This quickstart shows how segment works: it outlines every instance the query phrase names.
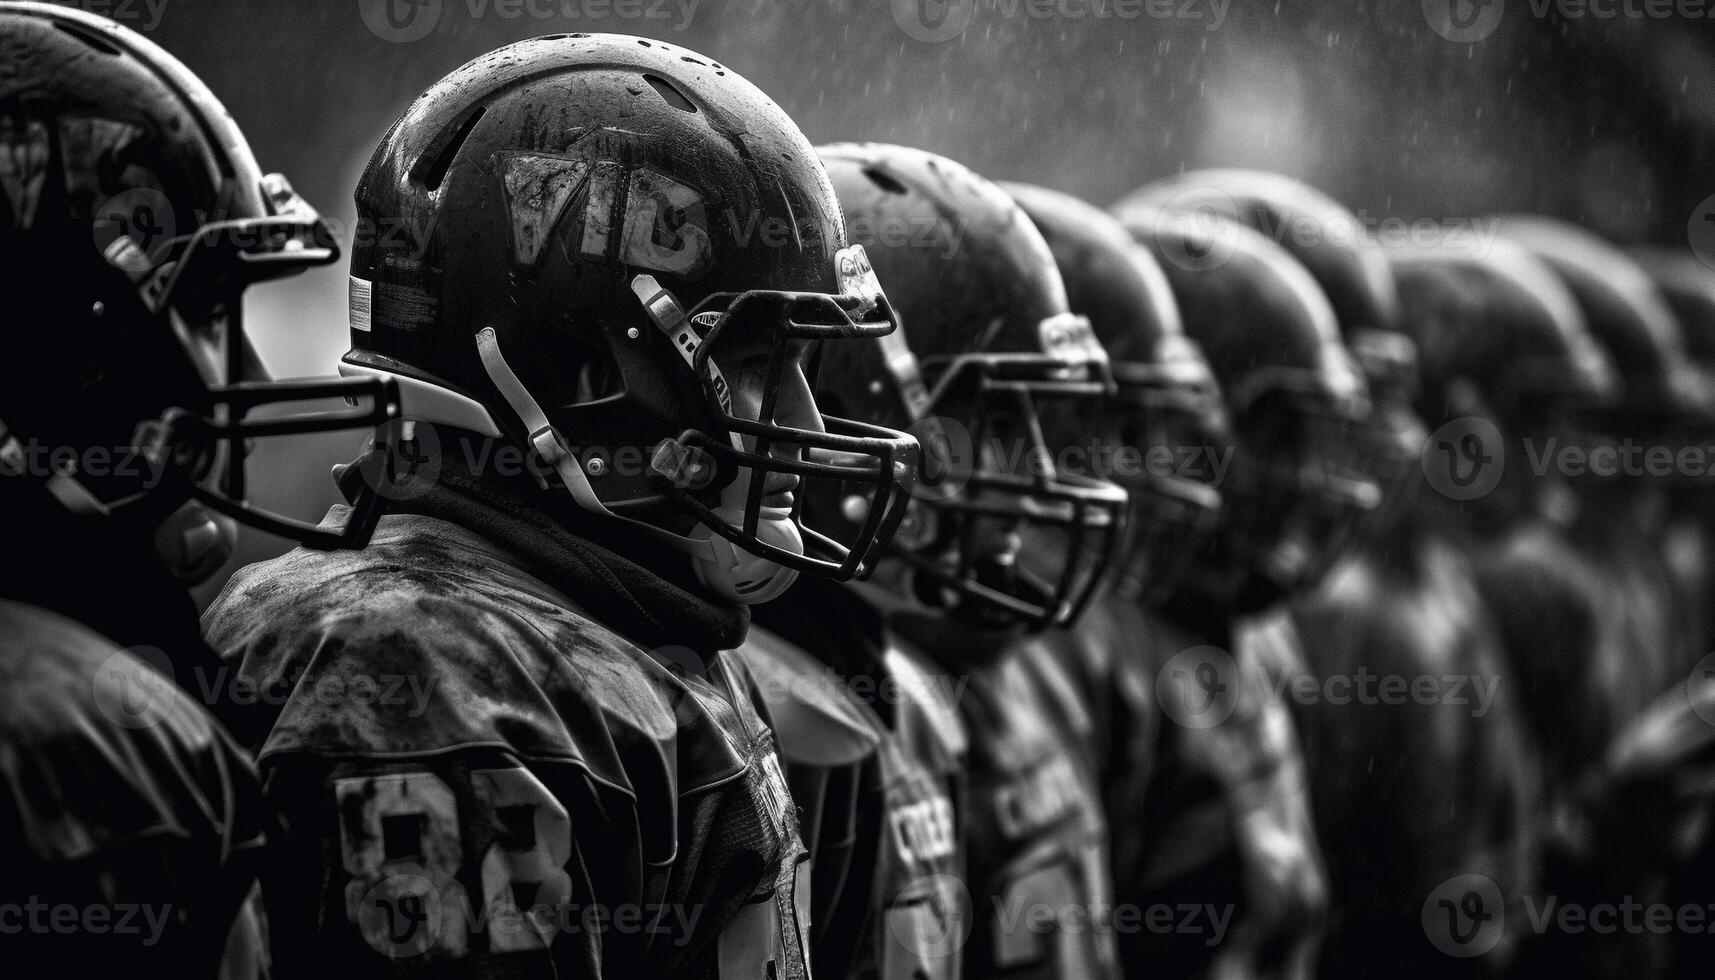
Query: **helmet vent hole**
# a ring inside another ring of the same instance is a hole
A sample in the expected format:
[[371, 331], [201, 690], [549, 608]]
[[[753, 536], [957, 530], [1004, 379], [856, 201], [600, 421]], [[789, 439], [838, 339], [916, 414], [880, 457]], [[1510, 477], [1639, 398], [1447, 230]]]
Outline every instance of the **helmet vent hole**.
[[886, 192], [903, 195], [907, 193], [907, 188], [895, 178], [875, 167], [871, 166], [863, 168], [863, 173], [877, 186]]
[[416, 177], [430, 192], [438, 190], [458, 152], [486, 111], [486, 107], [478, 106], [449, 134], [436, 150], [426, 153], [419, 160]]
[[688, 56], [681, 56], [680, 60], [684, 62], [704, 66], [703, 62], [695, 58]]
[[692, 113], [697, 112], [696, 108], [682, 92], [667, 81], [654, 75], [646, 74], [642, 76], [667, 104], [681, 111]]
[[94, 33], [63, 23], [59, 23], [55, 26], [61, 31], [80, 41], [87, 46], [110, 56], [121, 56], [121, 50], [106, 39]]

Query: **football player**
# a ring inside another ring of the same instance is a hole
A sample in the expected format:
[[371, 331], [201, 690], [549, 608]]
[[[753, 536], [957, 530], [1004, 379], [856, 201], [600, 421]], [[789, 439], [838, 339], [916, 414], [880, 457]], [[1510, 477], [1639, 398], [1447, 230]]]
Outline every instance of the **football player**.
[[[860, 572], [906, 498], [917, 444], [903, 433], [821, 415], [803, 370], [816, 343], [865, 342], [893, 331], [888, 307], [861, 290], [862, 249], [847, 248], [839, 207], [816, 153], [783, 111], [726, 65], [665, 43], [630, 36], [570, 34], [524, 40], [471, 61], [425, 91], [382, 139], [356, 190], [360, 221], [400, 231], [364, 242], [352, 259], [350, 374], [395, 379], [412, 423], [395, 451], [373, 451], [341, 475], [352, 497], [380, 492], [391, 505], [367, 551], [342, 557], [300, 550], [242, 571], [205, 618], [211, 637], [257, 686], [289, 691], [259, 761], [296, 834], [274, 926], [293, 968], [329, 975], [807, 978], [808, 867], [774, 742], [743, 664], [719, 653], [744, 641], [751, 605], [781, 595], [800, 573], [847, 580]], [[800, 520], [799, 502], [822, 479], [863, 487], [874, 499], [839, 541]]]
[[1157, 258], [1172, 285], [1188, 335], [1204, 349], [1226, 399], [1235, 435], [1230, 468], [1221, 484], [1224, 511], [1203, 559], [1163, 603], [1149, 649], [1164, 711], [1154, 795], [1145, 821], [1152, 900], [1170, 905], [1185, 900], [1231, 911], [1232, 925], [1220, 944], [1192, 934], [1148, 937], [1170, 975], [1306, 977], [1314, 967], [1327, 901], [1326, 871], [1311, 826], [1306, 776], [1296, 730], [1273, 678], [1304, 660], [1288, 630], [1263, 642], [1245, 635], [1249, 618], [1265, 615], [1322, 577], [1358, 514], [1376, 504], [1380, 489], [1353, 466], [1346, 436], [1370, 411], [1365, 382], [1340, 340], [1334, 313], [1310, 274], [1287, 253], [1251, 229], [1212, 213], [1159, 206], [1150, 187], [1115, 208], [1124, 224]]
[[[1066, 447], [1043, 429], [1051, 404], [1100, 403], [1114, 390], [1103, 352], [1084, 319], [1069, 312], [1064, 288], [1041, 236], [1001, 190], [952, 160], [891, 144], [838, 144], [822, 148], [853, 238], [866, 245], [910, 344], [878, 350], [862, 361], [825, 359], [819, 387], [848, 407], [908, 418], [925, 446], [924, 480], [863, 597], [883, 616], [899, 643], [926, 654], [944, 691], [954, 695], [968, 745], [963, 879], [945, 889], [970, 904], [964, 922], [928, 924], [963, 941], [963, 976], [1111, 977], [1116, 966], [1109, 924], [1107, 832], [1094, 775], [1083, 762], [1082, 743], [1093, 735], [1087, 714], [1072, 692], [1052, 686], [1018, 650], [1030, 632], [1070, 621], [1093, 593], [1119, 544], [1127, 500], [1119, 486], [1072, 472], [1065, 464]], [[947, 964], [896, 959], [905, 976], [945, 976]], [[900, 936], [916, 936], [923, 928], [903, 909], [890, 913]], [[846, 500], [855, 517], [862, 501]]]
[[[828, 977], [957, 980], [962, 974], [962, 947], [970, 929], [970, 896], [964, 885], [965, 735], [956, 708], [957, 681], [941, 673], [890, 622], [889, 613], [915, 602], [908, 565], [884, 550], [868, 580], [843, 583], [803, 577], [776, 601], [759, 606], [745, 643], [735, 652], [755, 676], [779, 739], [779, 749], [812, 862], [810, 949], [818, 974]], [[815, 395], [823, 410], [903, 429], [920, 428], [930, 408], [921, 370], [902, 329], [871, 341], [825, 345], [816, 358]], [[872, 486], [824, 480], [804, 493], [805, 518], [821, 526], [861, 526], [876, 503]], [[934, 499], [917, 493], [902, 516], [906, 532], [891, 539], [889, 550], [922, 547], [921, 529], [933, 516]], [[852, 199], [854, 183], [868, 180], [849, 159], [831, 155], [823, 158], [840, 199]], [[850, 269], [854, 292], [887, 303], [873, 269], [863, 262]]]
[[[1577, 752], [1585, 722], [1564, 714], [1581, 682], [1577, 675], [1601, 637], [1592, 630], [1592, 614], [1574, 579], [1579, 564], [1560, 536], [1542, 517], [1558, 494], [1556, 473], [1534, 473], [1529, 453], [1559, 431], [1557, 419], [1615, 396], [1619, 379], [1588, 330], [1575, 300], [1547, 266], [1504, 238], [1484, 248], [1443, 247], [1389, 251], [1401, 297], [1401, 323], [1421, 351], [1419, 413], [1433, 430], [1424, 470], [1433, 491], [1420, 496], [1422, 519], [1446, 543], [1464, 553], [1501, 639], [1508, 670], [1496, 676], [1511, 680], [1523, 724], [1520, 748], [1551, 781], [1531, 787], [1523, 812], [1533, 826], [1508, 829], [1504, 810], [1490, 813], [1496, 842], [1513, 833], [1537, 835], [1540, 861], [1557, 815], [1571, 808], [1559, 779], [1565, 753]], [[1434, 898], [1440, 882], [1424, 882], [1420, 901], [1436, 900], [1436, 938], [1482, 944], [1464, 947], [1479, 964], [1501, 965], [1513, 953], [1531, 962], [1541, 944], [1527, 937], [1525, 900], [1546, 883], [1538, 874], [1508, 863], [1498, 848], [1489, 855], [1473, 852], [1474, 866], [1449, 868], [1447, 882], [1472, 882], [1444, 900]], [[1488, 883], [1462, 877], [1481, 874]]]
[[[1590, 904], [1630, 897], [1645, 903], [1663, 898], [1665, 866], [1678, 858], [1669, 834], [1619, 832], [1643, 814], [1629, 809], [1637, 800], [1594, 799], [1582, 784], [1591, 768], [1600, 766], [1615, 738], [1661, 696], [1680, 686], [1698, 658], [1676, 620], [1672, 575], [1659, 544], [1681, 441], [1685, 434], [1710, 428], [1711, 398], [1704, 374], [1693, 366], [1678, 321], [1648, 275], [1614, 246], [1577, 226], [1539, 217], [1511, 217], [1502, 220], [1501, 232], [1538, 256], [1560, 276], [1578, 304], [1588, 328], [1620, 374], [1621, 397], [1566, 420], [1563, 440], [1573, 445], [1582, 464], [1545, 440], [1539, 462], [1567, 471], [1557, 508], [1550, 512], [1550, 531], [1561, 535], [1567, 554], [1556, 562], [1568, 586], [1563, 599], [1583, 617], [1587, 632], [1562, 648], [1526, 632], [1532, 618], [1561, 614], [1556, 607], [1507, 610], [1518, 647], [1536, 669], [1522, 679], [1529, 686], [1553, 669], [1570, 688], [1568, 702], [1540, 701], [1532, 707], [1544, 725], [1552, 715], [1575, 735], [1562, 741], [1550, 774], [1552, 794], [1563, 804], [1578, 798], [1582, 816], [1552, 840], [1551, 886], [1570, 897], [1580, 888]], [[1643, 935], [1597, 943], [1575, 937], [1547, 944], [1569, 975], [1608, 975], [1623, 969], [1658, 974], [1669, 952], [1665, 936]], [[1543, 552], [1524, 552], [1515, 558], [1547, 560]]]
[[[242, 296], [249, 285], [332, 261], [338, 256], [328, 228], [277, 174], [263, 175], [241, 132], [206, 86], [182, 64], [145, 38], [108, 20], [59, 5], [0, 5], [0, 276], [4, 277], [11, 347], [0, 369], [0, 512], [7, 522], [7, 570], [0, 588], [0, 899], [0, 972], [8, 976], [258, 976], [267, 965], [251, 900], [274, 820], [252, 766], [221, 722], [241, 736], [256, 730], [201, 635], [188, 587], [217, 570], [230, 552], [235, 519], [329, 547], [361, 543], [369, 529], [362, 519], [319, 531], [254, 508], [243, 499], [245, 440], [289, 432], [372, 426], [398, 407], [383, 382], [271, 383], [262, 382], [241, 323]], [[343, 394], [360, 403], [350, 410], [247, 419], [249, 410]]]
[[[1159, 193], [1181, 207], [1212, 207], [1275, 239], [1303, 263], [1327, 295], [1370, 390], [1372, 412], [1350, 435], [1369, 474], [1385, 492], [1380, 506], [1368, 512], [1351, 548], [1318, 588], [1292, 602], [1292, 614], [1310, 684], [1355, 683], [1367, 676], [1449, 681], [1442, 700], [1311, 699], [1292, 702], [1310, 772], [1314, 817], [1331, 873], [1330, 920], [1319, 976], [1361, 976], [1383, 961], [1414, 976], [1469, 972], [1471, 964], [1448, 957], [1428, 943], [1420, 915], [1425, 895], [1457, 873], [1484, 872], [1516, 898], [1530, 882], [1533, 852], [1529, 806], [1535, 781], [1519, 745], [1518, 720], [1499, 635], [1473, 586], [1464, 555], [1445, 541], [1415, 502], [1423, 486], [1421, 454], [1427, 435], [1413, 409], [1418, 390], [1416, 343], [1398, 328], [1398, 295], [1387, 258], [1352, 212], [1301, 182], [1274, 173], [1206, 169], [1161, 182]], [[1512, 946], [1496, 944], [1483, 968], [1503, 971]]]
[[[1100, 780], [1105, 810], [1113, 832], [1110, 846], [1118, 945], [1126, 976], [1144, 976], [1156, 970], [1144, 928], [1162, 929], [1159, 917], [1151, 925], [1145, 872], [1153, 841], [1135, 828], [1148, 803], [1161, 717], [1155, 693], [1155, 665], [1144, 650], [1156, 631], [1155, 609], [1199, 558], [1222, 505], [1217, 485], [1227, 460], [1217, 454], [1232, 444], [1217, 383], [1197, 345], [1186, 337], [1170, 286], [1154, 258], [1109, 214], [1068, 194], [1010, 181], [1001, 185], [1021, 206], [1048, 243], [1067, 288], [1071, 309], [1087, 318], [1110, 356], [1117, 389], [1113, 399], [1050, 414], [1044, 421], [1047, 430], [1088, 449], [1087, 471], [1108, 475], [1127, 489], [1132, 501], [1127, 542], [1111, 584], [1073, 625], [1035, 635], [1024, 649], [1031, 666], [1059, 687], [1076, 690], [1090, 718], [1090, 735], [1081, 745]], [[1219, 926], [1197, 916], [1200, 927]]]

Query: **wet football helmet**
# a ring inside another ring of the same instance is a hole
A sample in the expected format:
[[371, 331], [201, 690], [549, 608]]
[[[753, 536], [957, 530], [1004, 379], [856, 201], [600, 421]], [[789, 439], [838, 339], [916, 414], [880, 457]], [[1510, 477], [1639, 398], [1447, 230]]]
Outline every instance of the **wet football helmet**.
[[[326, 528], [256, 508], [245, 500], [245, 446], [251, 439], [381, 425], [398, 413], [393, 385], [371, 379], [267, 382], [242, 326], [242, 294], [252, 285], [335, 261], [339, 252], [330, 229], [278, 174], [262, 174], [242, 133], [206, 86], [179, 61], [136, 33], [103, 18], [58, 5], [21, 3], [0, 5], [0, 266], [7, 270], [12, 345], [0, 377], [0, 473], [29, 477], [72, 510], [103, 515], [152, 534], [173, 570], [189, 580], [214, 571], [233, 519], [317, 547], [352, 547], [365, 543], [379, 515], [379, 500], [363, 500], [343, 527]], [[333, 411], [305, 408], [309, 401], [342, 398], [351, 404]]]
[[[406, 417], [509, 441], [535, 454], [538, 481], [564, 490], [579, 509], [664, 542], [688, 556], [705, 587], [727, 600], [753, 604], [779, 595], [801, 571], [843, 580], [866, 573], [871, 553], [899, 519], [915, 469], [915, 442], [900, 432], [820, 413], [802, 367], [814, 344], [878, 340], [895, 330], [892, 307], [872, 282], [861, 248], [847, 248], [841, 214], [821, 162], [788, 116], [753, 85], [712, 59], [657, 41], [621, 35], [573, 34], [524, 40], [475, 59], [432, 86], [412, 104], [379, 144], [356, 191], [360, 224], [379, 230], [355, 250], [351, 270], [351, 347], [343, 372], [396, 379], [403, 389]], [[822, 479], [866, 487], [875, 505], [837, 541], [801, 520], [802, 486]]]
[[1082, 446], [1091, 474], [1111, 478], [1131, 494], [1132, 510], [1120, 586], [1128, 595], [1151, 606], [1168, 596], [1199, 556], [1219, 515], [1221, 501], [1210, 453], [1218, 453], [1232, 441], [1218, 384], [1199, 347], [1185, 335], [1171, 287], [1154, 259], [1110, 214], [1068, 194], [1033, 185], [1001, 181], [999, 185], [1020, 205], [1047, 242], [1066, 287], [1072, 311], [1087, 318], [1108, 355], [1118, 391], [1112, 402], [1081, 401], [1044, 413], [1044, 426], [1060, 428], [1056, 442]]
[[1072, 472], [1041, 424], [1041, 407], [1054, 401], [1098, 403], [1116, 391], [1105, 353], [1084, 318], [1072, 314], [1052, 256], [1038, 231], [1003, 191], [956, 162], [921, 150], [881, 144], [839, 144], [820, 147], [853, 240], [864, 245], [899, 314], [902, 335], [880, 345], [824, 352], [818, 374], [818, 395], [853, 413], [910, 426], [924, 444], [923, 476], [890, 553], [901, 560], [903, 589], [930, 608], [984, 623], [1064, 624], [1070, 622], [1099, 585], [1121, 542], [1128, 497], [1118, 485]]
[[[1411, 338], [1398, 330], [1398, 294], [1387, 259], [1355, 214], [1331, 198], [1299, 180], [1269, 172], [1238, 169], [1196, 170], [1149, 185], [1114, 206], [1121, 215], [1130, 207], [1156, 207], [1189, 210], [1205, 209], [1245, 224], [1284, 247], [1313, 275], [1336, 313], [1345, 344], [1366, 377], [1373, 409], [1365, 423], [1353, 429], [1352, 438], [1366, 472], [1382, 487], [1389, 510], [1410, 496], [1405, 489], [1417, 481], [1420, 455], [1427, 434], [1411, 407], [1417, 395], [1417, 352]], [[1378, 512], [1373, 527], [1386, 523]]]
[[1125, 227], [1156, 256], [1173, 287], [1189, 336], [1203, 348], [1225, 395], [1237, 442], [1222, 489], [1226, 512], [1212, 549], [1170, 604], [1186, 617], [1202, 619], [1259, 609], [1318, 580], [1336, 558], [1358, 514], [1377, 505], [1381, 490], [1357, 468], [1348, 433], [1370, 412], [1366, 382], [1340, 340], [1334, 312], [1308, 272], [1285, 251], [1248, 227], [1210, 213], [1127, 207]]
[[1619, 249], [1588, 230], [1563, 221], [1535, 216], [1503, 216], [1500, 233], [1535, 254], [1560, 276], [1580, 306], [1587, 327], [1619, 373], [1620, 398], [1586, 415], [1586, 421], [1609, 437], [1642, 436], [1706, 423], [1715, 417], [1715, 396], [1707, 385], [1705, 375], [1693, 365], [1678, 319], [1650, 276]]

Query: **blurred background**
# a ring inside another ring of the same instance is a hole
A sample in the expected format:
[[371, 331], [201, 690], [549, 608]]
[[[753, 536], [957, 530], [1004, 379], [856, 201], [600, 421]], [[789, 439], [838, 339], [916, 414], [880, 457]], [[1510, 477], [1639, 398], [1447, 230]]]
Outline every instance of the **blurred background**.
[[[144, 32], [187, 62], [222, 97], [250, 139], [265, 170], [279, 170], [349, 235], [355, 216], [351, 190], [379, 138], [415, 95], [460, 63], [510, 41], [540, 34], [604, 30], [663, 39], [720, 60], [777, 99], [814, 142], [868, 138], [916, 145], [958, 158], [985, 175], [1057, 186], [1105, 206], [1138, 184], [1188, 168], [1220, 165], [1265, 167], [1305, 179], [1345, 202], [1381, 234], [1415, 220], [1481, 231], [1481, 216], [1498, 211], [1539, 211], [1578, 220], [1623, 243], [1648, 240], [1685, 245], [1705, 226], [1715, 241], [1715, 0], [1377, 0], [1345, 3], [1268, 0], [80, 0], [79, 5]], [[343, 264], [249, 292], [247, 315], [265, 361], [279, 377], [329, 373], [346, 347], [346, 271]], [[268, 506], [315, 518], [335, 499], [328, 468], [359, 448], [351, 436], [307, 442], [253, 459], [253, 493]], [[284, 543], [252, 533], [235, 558], [240, 564], [278, 552]]]

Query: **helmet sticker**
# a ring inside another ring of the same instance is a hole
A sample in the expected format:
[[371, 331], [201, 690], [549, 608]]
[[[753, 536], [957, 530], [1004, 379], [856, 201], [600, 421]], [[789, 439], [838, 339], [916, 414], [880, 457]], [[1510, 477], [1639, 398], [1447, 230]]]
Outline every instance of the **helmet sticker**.
[[512, 245], [514, 260], [521, 265], [534, 267], [550, 232], [588, 172], [589, 164], [583, 160], [535, 154], [508, 154], [502, 161], [502, 176], [512, 228]]
[[1068, 312], [1046, 318], [1039, 324], [1039, 336], [1044, 353], [1060, 361], [1073, 365], [1106, 364], [1108, 360], [1107, 354], [1097, 338], [1088, 318]]
[[[703, 195], [688, 185], [647, 168], [638, 168], [629, 173], [617, 255], [609, 260], [694, 280], [704, 274], [713, 262], [713, 249]], [[619, 199], [620, 163], [598, 162], [591, 175], [581, 249], [588, 256], [608, 258], [613, 215]]]
[[372, 330], [371, 321], [372, 287], [371, 281], [348, 275], [349, 319], [351, 329], [367, 332]]

